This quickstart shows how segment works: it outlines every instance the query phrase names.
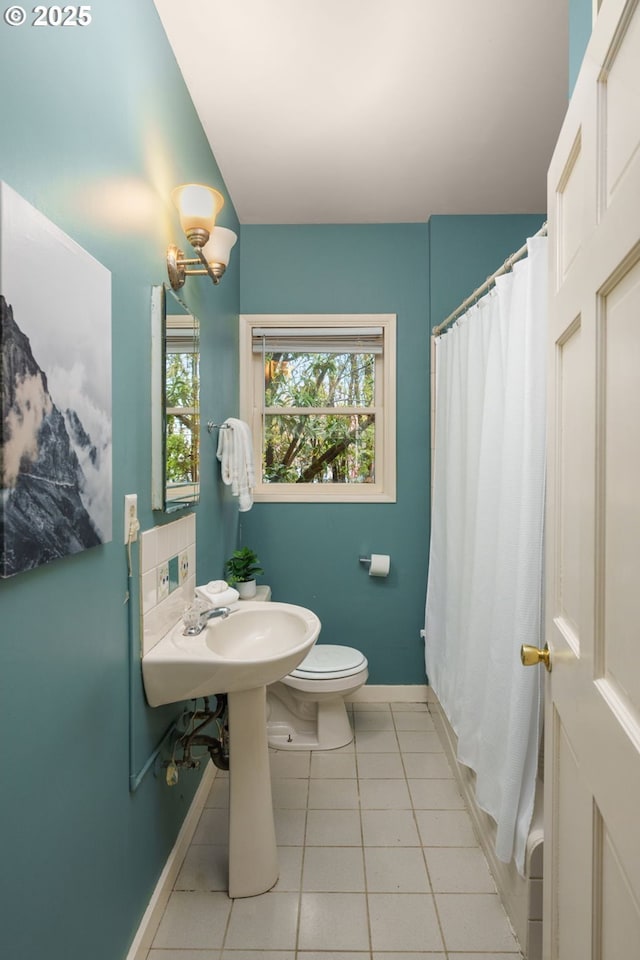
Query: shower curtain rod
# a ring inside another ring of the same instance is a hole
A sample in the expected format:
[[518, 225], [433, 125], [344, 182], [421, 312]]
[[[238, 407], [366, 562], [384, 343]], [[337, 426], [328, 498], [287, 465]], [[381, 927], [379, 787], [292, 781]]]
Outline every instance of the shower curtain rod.
[[[526, 242], [520, 249], [508, 257], [500, 268], [490, 276], [443, 321], [432, 329], [432, 336], [437, 336], [444, 330], [460, 315], [470, 306], [478, 300], [480, 296], [488, 290], [498, 277], [506, 273], [513, 267], [514, 263], [526, 256], [528, 249]], [[547, 223], [546, 221], [534, 236], [539, 237], [547, 235]]]

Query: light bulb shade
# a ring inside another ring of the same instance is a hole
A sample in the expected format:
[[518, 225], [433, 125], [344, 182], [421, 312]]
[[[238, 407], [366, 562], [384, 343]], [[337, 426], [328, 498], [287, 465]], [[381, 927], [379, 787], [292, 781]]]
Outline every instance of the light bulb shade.
[[181, 227], [192, 245], [199, 248], [203, 247], [207, 241], [214, 228], [216, 216], [224, 204], [224, 198], [219, 192], [207, 186], [198, 184], [185, 184], [176, 188], [171, 195], [179, 212]]
[[227, 228], [216, 226], [213, 231], [209, 240], [203, 248], [203, 254], [206, 260], [211, 264], [222, 264], [225, 268], [229, 264], [231, 250], [237, 241], [237, 235], [231, 230]]

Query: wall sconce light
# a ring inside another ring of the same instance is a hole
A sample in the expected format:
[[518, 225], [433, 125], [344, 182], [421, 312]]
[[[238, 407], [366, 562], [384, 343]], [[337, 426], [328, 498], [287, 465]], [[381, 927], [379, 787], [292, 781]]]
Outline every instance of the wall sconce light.
[[[215, 226], [216, 217], [224, 204], [224, 198], [219, 192], [207, 186], [196, 184], [186, 184], [175, 189], [171, 195], [179, 212], [181, 226], [187, 238], [197, 254], [197, 258], [186, 259], [182, 250], [175, 244], [170, 245], [167, 252], [167, 267], [171, 286], [175, 291], [184, 285], [186, 276], [195, 275], [208, 275], [214, 284], [218, 284], [229, 262], [231, 249], [237, 240], [236, 234], [229, 229]], [[204, 269], [193, 269], [195, 264]]]

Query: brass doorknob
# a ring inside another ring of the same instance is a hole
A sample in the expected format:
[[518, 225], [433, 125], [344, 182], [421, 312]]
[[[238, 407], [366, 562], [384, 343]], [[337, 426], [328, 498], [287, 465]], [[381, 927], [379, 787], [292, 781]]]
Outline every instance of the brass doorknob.
[[546, 669], [549, 673], [551, 671], [550, 652], [547, 644], [541, 649], [524, 643], [521, 647], [521, 659], [523, 666], [529, 666], [536, 665], [540, 663], [544, 663]]

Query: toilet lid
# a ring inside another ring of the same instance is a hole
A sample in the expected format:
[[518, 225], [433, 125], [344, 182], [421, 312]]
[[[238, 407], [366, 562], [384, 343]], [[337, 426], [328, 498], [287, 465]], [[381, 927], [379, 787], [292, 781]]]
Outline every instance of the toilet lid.
[[307, 679], [335, 679], [352, 675], [359, 672], [367, 666], [367, 660], [361, 652], [351, 647], [327, 644], [316, 644], [298, 667], [291, 672], [290, 676]]

